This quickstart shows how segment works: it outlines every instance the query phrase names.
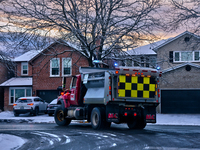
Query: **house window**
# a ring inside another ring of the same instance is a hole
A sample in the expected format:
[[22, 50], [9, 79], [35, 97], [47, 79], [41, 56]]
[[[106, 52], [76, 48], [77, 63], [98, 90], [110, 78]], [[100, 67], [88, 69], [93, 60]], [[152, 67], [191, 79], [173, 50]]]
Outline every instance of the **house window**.
[[179, 57], [180, 59], [179, 52], [175, 52], [175, 61], [179, 61], [180, 60]]
[[71, 75], [71, 68], [72, 64], [71, 66], [72, 62], [71, 64], [71, 58], [63, 58], [62, 61], [62, 75], [64, 76]]
[[50, 76], [59, 76], [60, 74], [60, 59], [58, 58], [53, 58], [52, 60], [51, 58], [50, 65]]
[[28, 63], [21, 63], [21, 74], [24, 75], [28, 75]]
[[192, 61], [193, 59], [193, 57], [192, 52], [181, 52], [181, 61]]
[[9, 89], [9, 94], [10, 92], [9, 97], [9, 103], [11, 106], [14, 102], [15, 103], [16, 100], [20, 97], [25, 97], [32, 96], [32, 88], [30, 87], [13, 87]]
[[183, 51], [185, 52], [174, 52], [174, 62], [187, 62], [200, 61], [199, 51], [189, 51], [191, 52], [185, 51], [187, 52]]
[[199, 52], [198, 51], [194, 52], [195, 54], [195, 61], [199, 61], [200, 59]]

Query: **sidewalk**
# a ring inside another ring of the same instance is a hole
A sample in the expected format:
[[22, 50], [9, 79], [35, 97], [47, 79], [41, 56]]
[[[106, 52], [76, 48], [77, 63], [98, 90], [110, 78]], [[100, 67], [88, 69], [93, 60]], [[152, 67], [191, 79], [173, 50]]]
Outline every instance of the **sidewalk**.
[[[157, 125], [187, 125], [200, 126], [200, 114], [157, 114]], [[53, 116], [48, 116], [48, 114], [41, 114], [38, 116], [32, 116], [28, 114], [22, 114], [18, 117], [15, 117], [12, 111], [5, 111], [0, 113], [0, 123], [3, 122], [8, 122], [24, 123], [22, 122], [31, 123], [55, 123], [54, 118]]]

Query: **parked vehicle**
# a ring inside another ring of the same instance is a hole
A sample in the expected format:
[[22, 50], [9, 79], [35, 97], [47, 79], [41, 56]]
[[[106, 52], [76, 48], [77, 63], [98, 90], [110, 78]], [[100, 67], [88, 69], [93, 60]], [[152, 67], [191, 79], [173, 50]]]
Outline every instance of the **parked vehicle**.
[[47, 107], [48, 103], [47, 103], [39, 97], [21, 97], [13, 104], [13, 108], [14, 116], [19, 116], [19, 114], [24, 114], [30, 112], [30, 114], [32, 114], [36, 116], [40, 113], [42, 112], [45, 113], [47, 112]]
[[121, 123], [126, 123], [130, 129], [142, 129], [146, 127], [146, 123], [156, 123], [156, 108], [159, 104], [160, 92], [158, 82], [159, 84], [159, 78], [162, 74], [158, 70], [149, 68], [141, 67], [121, 67], [123, 66], [114, 69], [94, 68], [80, 68], [79, 71], [81, 74], [76, 76], [72, 78], [70, 89], [62, 93], [58, 100], [59, 107], [55, 111], [54, 118], [56, 123], [61, 126], [68, 125], [70, 124], [71, 120], [86, 120], [91, 123], [93, 129], [100, 129], [106, 127], [110, 127], [112, 121], [113, 122], [118, 124]]
[[57, 105], [57, 99], [52, 100], [54, 101], [50, 101], [52, 102], [48, 104], [47, 108], [47, 112], [49, 116], [52, 116], [54, 114], [55, 110], [58, 106], [59, 106], [61, 105]]

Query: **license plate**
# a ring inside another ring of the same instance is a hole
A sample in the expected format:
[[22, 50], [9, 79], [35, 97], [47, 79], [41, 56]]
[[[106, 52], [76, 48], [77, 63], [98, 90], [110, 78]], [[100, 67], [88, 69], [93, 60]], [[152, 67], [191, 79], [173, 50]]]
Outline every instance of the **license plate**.
[[20, 109], [24, 109], [23, 105], [22, 107], [21, 105]]

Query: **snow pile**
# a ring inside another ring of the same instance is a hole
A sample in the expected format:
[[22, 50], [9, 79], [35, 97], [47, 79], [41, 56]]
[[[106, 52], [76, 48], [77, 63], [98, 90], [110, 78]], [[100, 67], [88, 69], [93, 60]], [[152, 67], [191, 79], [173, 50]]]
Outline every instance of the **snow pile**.
[[164, 125], [193, 125], [200, 126], [200, 114], [157, 114], [157, 123], [155, 124]]
[[35, 123], [55, 123], [54, 118], [55, 117], [49, 116], [47, 115], [49, 114], [40, 114], [37, 116], [33, 116], [28, 113], [26, 114], [20, 114], [19, 117], [15, 117], [12, 111], [4, 111], [0, 113], [0, 118], [1, 122], [9, 122], [14, 121], [22, 123], [22, 122]]
[[[2, 145], [4, 150], [17, 149], [21, 147], [21, 146], [27, 141], [17, 136], [6, 134], [0, 134], [0, 139], [1, 147]], [[12, 142], [12, 143], [9, 142], [13, 141]]]

